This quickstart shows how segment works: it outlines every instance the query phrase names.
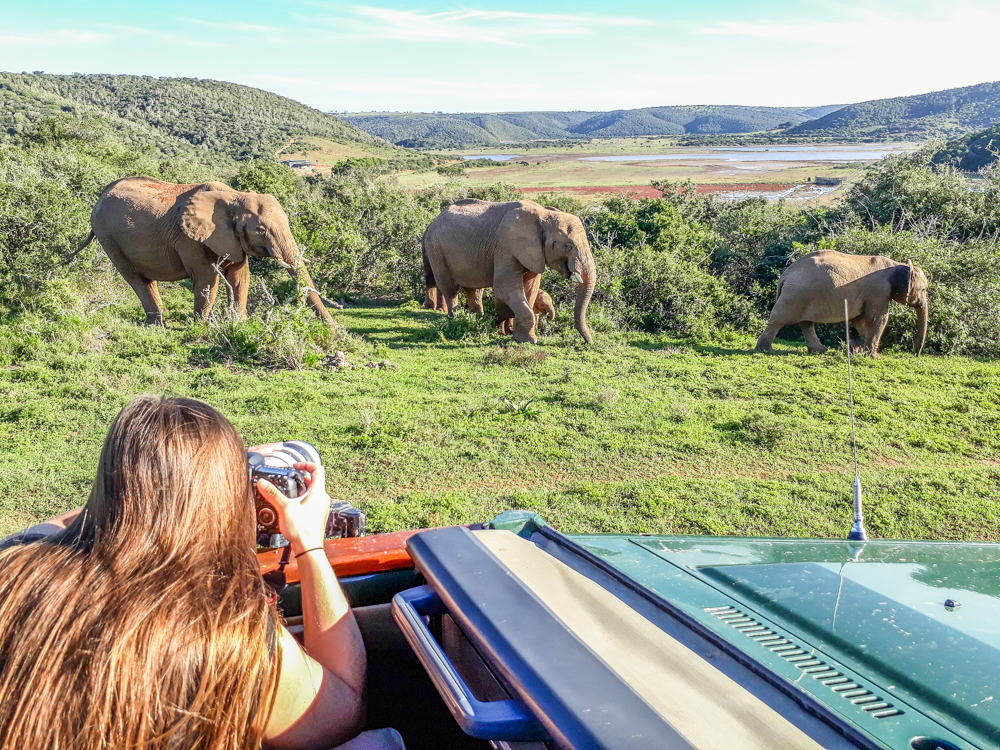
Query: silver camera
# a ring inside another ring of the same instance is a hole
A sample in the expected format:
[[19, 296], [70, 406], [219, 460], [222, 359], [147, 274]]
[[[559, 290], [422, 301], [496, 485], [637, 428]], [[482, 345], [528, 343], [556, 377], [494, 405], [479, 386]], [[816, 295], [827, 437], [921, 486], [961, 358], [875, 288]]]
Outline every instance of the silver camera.
[[[299, 497], [306, 492], [305, 473], [294, 468], [295, 464], [301, 462], [321, 464], [321, 458], [315, 447], [305, 441], [287, 441], [275, 452], [266, 455], [248, 451], [251, 481], [254, 491], [258, 547], [274, 548], [287, 546], [288, 542], [279, 531], [277, 510], [265, 500], [257, 489], [257, 481], [265, 479], [277, 487], [286, 497], [293, 498]], [[366, 531], [366, 518], [364, 513], [342, 500], [332, 500], [324, 536], [328, 538], [337, 538], [363, 536]]]

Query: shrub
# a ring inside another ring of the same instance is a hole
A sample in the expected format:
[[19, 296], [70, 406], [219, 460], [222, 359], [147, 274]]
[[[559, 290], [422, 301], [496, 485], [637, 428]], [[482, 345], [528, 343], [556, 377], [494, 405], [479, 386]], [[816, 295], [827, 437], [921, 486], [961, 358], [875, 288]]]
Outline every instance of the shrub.
[[[598, 272], [598, 284], [594, 298], [616, 318], [620, 326], [656, 332], [665, 331], [698, 340], [712, 340], [721, 329], [742, 330], [755, 326], [758, 322], [750, 304], [741, 298], [721, 279], [711, 273], [711, 259], [719, 238], [703, 225], [685, 216], [681, 209], [668, 199], [643, 199], [637, 202], [620, 197], [605, 201], [602, 210], [591, 215], [587, 222]], [[574, 292], [572, 285], [562, 282], [557, 286], [562, 303], [568, 302]]]
[[273, 160], [259, 159], [241, 164], [231, 183], [234, 188], [241, 191], [249, 191], [273, 195], [278, 201], [283, 203], [299, 190], [301, 181], [289, 166]]

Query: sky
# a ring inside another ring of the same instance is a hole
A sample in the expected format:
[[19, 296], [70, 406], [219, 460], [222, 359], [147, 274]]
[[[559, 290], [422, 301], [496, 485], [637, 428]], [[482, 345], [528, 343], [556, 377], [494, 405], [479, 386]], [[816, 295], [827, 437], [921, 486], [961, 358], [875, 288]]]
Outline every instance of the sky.
[[729, 104], [787, 106], [839, 104], [939, 90], [1000, 79], [1000, 57], [993, 48], [1000, 35], [1000, 4], [995, 0], [609, 0], [507, 0], [503, 2], [435, 0], [370, 0], [370, 4], [284, 0], [0, 0], [0, 70], [57, 73], [110, 73], [207, 78], [250, 85], [287, 96], [326, 111], [445, 111], [608, 110], [684, 104]]

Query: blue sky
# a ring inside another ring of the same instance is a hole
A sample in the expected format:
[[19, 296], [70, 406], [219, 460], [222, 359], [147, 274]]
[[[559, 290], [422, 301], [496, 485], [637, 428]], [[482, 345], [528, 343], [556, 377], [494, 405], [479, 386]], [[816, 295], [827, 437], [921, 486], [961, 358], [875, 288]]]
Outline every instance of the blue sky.
[[1000, 79], [1000, 55], [993, 50], [1000, 31], [1000, 4], [994, 0], [621, 0], [617, 2], [582, 0], [508, 0], [504, 2], [433, 0], [370, 0], [369, 4], [276, 0], [173, 0], [0, 0], [0, 71], [101, 72], [222, 79], [271, 90], [325, 110], [453, 111], [600, 110], [674, 104], [820, 105], [918, 93]]

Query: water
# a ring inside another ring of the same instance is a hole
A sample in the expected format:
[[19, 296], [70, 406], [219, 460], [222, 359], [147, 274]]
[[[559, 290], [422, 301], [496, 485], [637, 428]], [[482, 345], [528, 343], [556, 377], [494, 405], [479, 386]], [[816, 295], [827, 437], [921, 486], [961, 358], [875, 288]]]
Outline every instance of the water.
[[475, 155], [462, 155], [461, 158], [466, 160], [489, 159], [496, 161], [507, 161], [512, 159], [521, 157], [523, 155], [516, 154], [512, 155], [496, 154], [489, 154], [485, 155], [477, 154]]
[[713, 153], [697, 153], [599, 156], [591, 157], [580, 157], [581, 161], [618, 162], [632, 162], [669, 160], [742, 162], [771, 161], [787, 162], [798, 161], [818, 161], [841, 162], [874, 161], [899, 151], [884, 149], [825, 150], [814, 147], [793, 147], [785, 146], [767, 149], [744, 147], [740, 149], [713, 149]]

